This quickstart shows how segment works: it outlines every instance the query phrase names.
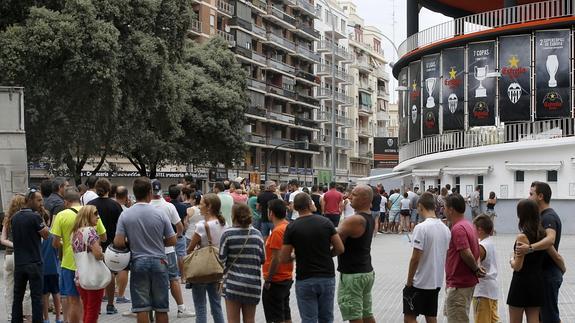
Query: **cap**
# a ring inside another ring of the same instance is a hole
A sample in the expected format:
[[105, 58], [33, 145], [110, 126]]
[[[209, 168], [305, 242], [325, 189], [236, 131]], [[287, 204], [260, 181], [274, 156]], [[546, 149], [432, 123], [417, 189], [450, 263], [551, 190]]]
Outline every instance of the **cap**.
[[158, 179], [154, 179], [151, 181], [152, 187], [153, 194], [154, 193], [156, 193], [162, 190], [161, 183]]

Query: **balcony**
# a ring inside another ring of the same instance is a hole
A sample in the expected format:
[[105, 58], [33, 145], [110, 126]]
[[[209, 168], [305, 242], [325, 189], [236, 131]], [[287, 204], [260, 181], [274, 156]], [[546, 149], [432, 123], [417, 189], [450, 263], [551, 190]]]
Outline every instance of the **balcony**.
[[201, 35], [202, 31], [202, 22], [196, 19], [192, 19], [191, 25], [189, 31], [192, 34], [197, 35]]
[[386, 72], [383, 66], [378, 66], [380, 67], [375, 68], [373, 72], [374, 75], [379, 79], [385, 80], [388, 81], [390, 80], [390, 77], [388, 72]]
[[380, 98], [386, 99], [387, 98], [389, 94], [386, 88], [384, 87], [378, 87], [377, 92], [377, 97]]
[[270, 111], [268, 111], [268, 117], [269, 119], [283, 122], [291, 124], [295, 124], [295, 117], [292, 115], [281, 113]]
[[355, 45], [372, 54], [378, 55], [382, 57], [383, 59], [384, 55], [384, 51], [380, 48], [376, 48], [371, 45], [372, 44], [366, 43], [362, 40], [364, 39], [359, 39], [354, 35], [356, 34], [350, 34], [349, 40], [355, 43]]
[[399, 156], [401, 162], [417, 157], [447, 151], [500, 144], [507, 143], [575, 136], [575, 119], [568, 118], [566, 119], [558, 119], [519, 123], [501, 125], [496, 128], [492, 127], [488, 129], [482, 128], [465, 131], [450, 132], [424, 138], [400, 147]]
[[373, 128], [371, 127], [360, 127], [358, 130], [358, 135], [364, 137], [373, 137]]
[[[335, 44], [335, 61], [352, 61], [353, 56], [348, 49], [337, 44]], [[327, 56], [333, 56], [333, 51], [332, 47], [333, 43], [331, 41], [324, 38], [318, 42], [318, 52], [325, 52]]]
[[321, 58], [320, 54], [317, 53], [311, 50], [305, 45], [301, 44], [297, 44], [296, 47], [296, 56], [298, 56], [314, 63], [316, 63], [320, 62]]
[[369, 159], [373, 158], [373, 153], [372, 151], [364, 150], [360, 150], [358, 154], [359, 157], [361, 158], [365, 158]]
[[292, 53], [292, 54], [296, 52], [296, 48], [295, 43], [285, 38], [281, 35], [277, 35], [272, 32], [268, 32], [267, 35], [267, 43], [273, 45], [274, 45], [279, 48]]
[[368, 57], [363, 56], [361, 57], [357, 57], [354, 63], [354, 66], [361, 72], [367, 73], [371, 73], [373, 71], [373, 67], [369, 62], [367, 58]]
[[[354, 83], [354, 81], [353, 76], [349, 74], [346, 70], [343, 70], [338, 67], [337, 66], [335, 72], [336, 82], [341, 83], [345, 83], [350, 84]], [[317, 72], [318, 70], [318, 75], [325, 75], [325, 82], [329, 83], [331, 81], [332, 73], [332, 65], [324, 64], [326, 63], [322, 63], [317, 65], [318, 67]]]
[[252, 23], [251, 28], [252, 33], [257, 37], [262, 38], [260, 39], [265, 40], [267, 36], [267, 32], [264, 28]]
[[[353, 98], [342, 92], [336, 91], [335, 93], [335, 97], [336, 103], [339, 103], [345, 105], [350, 105], [354, 102]], [[332, 100], [334, 95], [333, 91], [329, 88], [324, 87], [320, 87], [317, 93], [318, 93], [317, 97], [326, 100]]]
[[267, 62], [267, 58], [264, 56], [254, 51], [245, 48], [240, 46], [237, 46], [233, 48], [233, 50], [237, 55], [238, 58], [243, 59], [251, 63], [257, 64], [258, 65], [262, 67], [266, 67]]
[[296, 20], [293, 16], [289, 15], [279, 8], [270, 4], [268, 4], [264, 18], [271, 20], [287, 29], [294, 29]]
[[307, 95], [308, 94], [297, 93], [296, 96], [297, 103], [314, 109], [319, 108], [319, 103], [320, 105], [319, 99], [315, 97]]
[[310, 3], [306, 0], [297, 0], [297, 8], [298, 8], [303, 11], [315, 18], [319, 18], [321, 16], [321, 12], [312, 4]]
[[551, 1], [542, 1], [485, 12], [459, 18], [428, 28], [407, 38], [398, 48], [398, 56], [402, 57], [415, 50], [447, 39], [453, 38], [457, 36], [468, 35], [506, 26], [541, 20], [547, 20], [575, 15], [575, 7], [571, 1], [557, 0]]
[[258, 80], [249, 78], [248, 80], [247, 78], [247, 84], [248, 88], [259, 91], [263, 92], [267, 91], [267, 88], [266, 83]]
[[390, 121], [391, 119], [391, 117], [389, 113], [385, 111], [377, 111], [376, 116], [378, 121]]
[[292, 102], [295, 100], [296, 94], [296, 93], [290, 90], [279, 87], [275, 85], [269, 84], [267, 84], [266, 89], [266, 96], [272, 96]]
[[[352, 119], [345, 116], [339, 115], [341, 114], [336, 114], [336, 124], [345, 128], [351, 128], [355, 125]], [[326, 123], [331, 124], [332, 117], [331, 115], [331, 111], [321, 110], [323, 111], [318, 111], [318, 121]]]
[[256, 107], [254, 106], [249, 106], [246, 110], [245, 112], [246, 114], [256, 116], [262, 118], [267, 118], [267, 112], [265, 109]]
[[303, 116], [296, 116], [295, 121], [295, 123], [296, 125], [310, 128], [317, 128], [317, 121], [302, 115]]
[[296, 21], [295, 26], [295, 28], [291, 30], [292, 32], [297, 33], [301, 36], [311, 40], [316, 41], [320, 39], [320, 32], [315, 29], [311, 26], [310, 27], [307, 23], [300, 21]]
[[234, 47], [236, 45], [235, 38], [232, 34], [226, 32], [221, 30], [217, 30], [216, 32], [218, 36], [222, 37], [223, 38], [228, 42], [228, 46], [230, 47]]
[[361, 103], [360, 102], [358, 111], [360, 114], [367, 115], [371, 115], [373, 111], [372, 105]]
[[237, 16], [236, 16], [229, 20], [229, 24], [231, 28], [239, 27], [248, 31], [252, 31], [252, 23], [251, 21], [247, 21]]
[[245, 137], [246, 142], [251, 143], [265, 145], [267, 144], [267, 140], [265, 136], [257, 134], [246, 133], [244, 139]]
[[[335, 143], [337, 148], [347, 149], [351, 149], [352, 145], [352, 144], [351, 140], [346, 139], [337, 137], [335, 138], [336, 142]], [[321, 144], [330, 146], [331, 144], [331, 136], [325, 135], [327, 136], [320, 136]]]
[[266, 63], [267, 61], [267, 67], [287, 74], [293, 77], [295, 73], [295, 67], [282, 62], [276, 60], [272, 58], [267, 58]]
[[234, 14], [234, 5], [222, 0], [217, 0], [217, 7], [218, 11], [230, 17], [231, 18]]
[[363, 82], [364, 81], [360, 81], [358, 85], [358, 88], [359, 90], [367, 93], [370, 94], [374, 91], [373, 90], [370, 85], [367, 81]]
[[319, 82], [319, 78], [317, 78], [314, 74], [307, 72], [303, 70], [296, 69], [296, 77], [297, 79], [302, 80], [308, 84], [314, 86], [318, 86]]
[[248, 3], [251, 4], [252, 9], [254, 9], [258, 11], [263, 14], [267, 12], [267, 5], [266, 1], [260, 0], [248, 0]]
[[[332, 24], [332, 23], [333, 22], [329, 21], [327, 23], [328, 27], [324, 34], [332, 39], [334, 39], [338, 40], [346, 38], [346, 31], [341, 29], [339, 25], [336, 25], [334, 30]], [[330, 20], [332, 19], [327, 19]]]

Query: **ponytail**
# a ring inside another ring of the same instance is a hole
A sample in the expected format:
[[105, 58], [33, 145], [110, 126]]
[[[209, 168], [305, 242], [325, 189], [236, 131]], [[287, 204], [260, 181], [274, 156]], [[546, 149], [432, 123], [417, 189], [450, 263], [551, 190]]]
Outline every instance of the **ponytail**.
[[218, 213], [215, 215], [219, 222], [221, 226], [225, 226], [226, 225], [226, 221], [222, 214], [220, 213]]

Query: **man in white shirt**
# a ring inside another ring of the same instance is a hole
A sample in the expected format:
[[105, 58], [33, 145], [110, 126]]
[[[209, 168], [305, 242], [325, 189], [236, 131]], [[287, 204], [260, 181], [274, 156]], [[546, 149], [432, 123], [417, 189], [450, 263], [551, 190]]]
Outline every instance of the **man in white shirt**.
[[98, 179], [100, 179], [96, 176], [93, 175], [89, 176], [85, 183], [85, 184], [88, 188], [88, 189], [81, 197], [81, 205], [86, 205], [91, 201], [97, 198], [98, 198], [98, 196], [95, 191], [95, 185]]
[[[170, 284], [170, 290], [173, 297], [177, 304], [178, 310], [177, 317], [181, 318], [194, 317], [195, 313], [186, 310], [183, 300], [182, 292], [180, 282], [180, 274], [178, 268], [177, 258], [174, 246], [168, 246], [164, 248], [168, 261], [168, 273]], [[178, 239], [183, 235], [183, 226], [179, 215], [174, 205], [164, 200], [162, 196], [162, 190], [160, 180], [154, 179], [151, 184], [152, 184], [153, 197], [149, 204], [153, 206], [168, 218], [170, 222], [175, 229]]]
[[418, 314], [424, 315], [427, 322], [436, 322], [439, 290], [443, 284], [446, 256], [451, 236], [450, 232], [446, 225], [435, 216], [435, 197], [430, 192], [424, 192], [417, 202], [418, 213], [426, 220], [414, 228], [412, 240], [413, 246], [413, 251], [409, 266], [407, 282], [403, 292], [403, 304], [404, 322], [416, 323]]
[[380, 207], [380, 211], [379, 224], [378, 229], [377, 227], [378, 232], [383, 233], [388, 230], [388, 225], [387, 208], [388, 198], [384, 195], [385, 191], [386, 190], [382, 186], [377, 188], [381, 196]]
[[299, 188], [299, 184], [298, 180], [294, 179], [293, 179], [289, 181], [288, 185], [291, 192], [289, 196], [289, 209], [292, 213], [291, 214], [291, 221], [295, 220], [299, 217], [299, 213], [293, 207], [295, 198], [298, 194], [303, 192], [301, 188]]

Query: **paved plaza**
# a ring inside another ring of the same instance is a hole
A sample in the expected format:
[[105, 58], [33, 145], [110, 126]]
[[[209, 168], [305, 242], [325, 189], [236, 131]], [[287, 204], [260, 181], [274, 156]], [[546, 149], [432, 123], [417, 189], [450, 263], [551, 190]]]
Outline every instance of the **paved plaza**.
[[[383, 235], [379, 234], [374, 241], [372, 253], [376, 276], [376, 284], [373, 290], [373, 308], [377, 322], [396, 323], [403, 322], [401, 292], [405, 282], [411, 249], [406, 235]], [[575, 236], [562, 236], [560, 251], [567, 261], [567, 270], [559, 299], [563, 322], [575, 322]], [[498, 253], [500, 292], [500, 314], [503, 322], [508, 322], [507, 311], [505, 301], [512, 273], [508, 263], [512, 250], [515, 235], [503, 235], [495, 237]], [[123, 317], [119, 315], [108, 315], [102, 314], [99, 322], [135, 322], [135, 318]], [[170, 298], [171, 306], [170, 321], [175, 322], [193, 322], [193, 319], [177, 319], [174, 301]], [[292, 289], [292, 316], [295, 322], [300, 322], [296, 305], [294, 292]], [[187, 306], [193, 309], [192, 296], [189, 290], [184, 291]], [[130, 310], [129, 303], [116, 305], [120, 313]], [[258, 308], [257, 322], [265, 322], [261, 304]], [[335, 304], [335, 322], [342, 322], [341, 315]], [[4, 298], [0, 297], [0, 313], [4, 312]], [[443, 289], [440, 295], [440, 310], [443, 304]], [[444, 322], [443, 316], [439, 314], [439, 322]], [[105, 313], [105, 305], [101, 311]], [[425, 321], [420, 317], [420, 322]]]

